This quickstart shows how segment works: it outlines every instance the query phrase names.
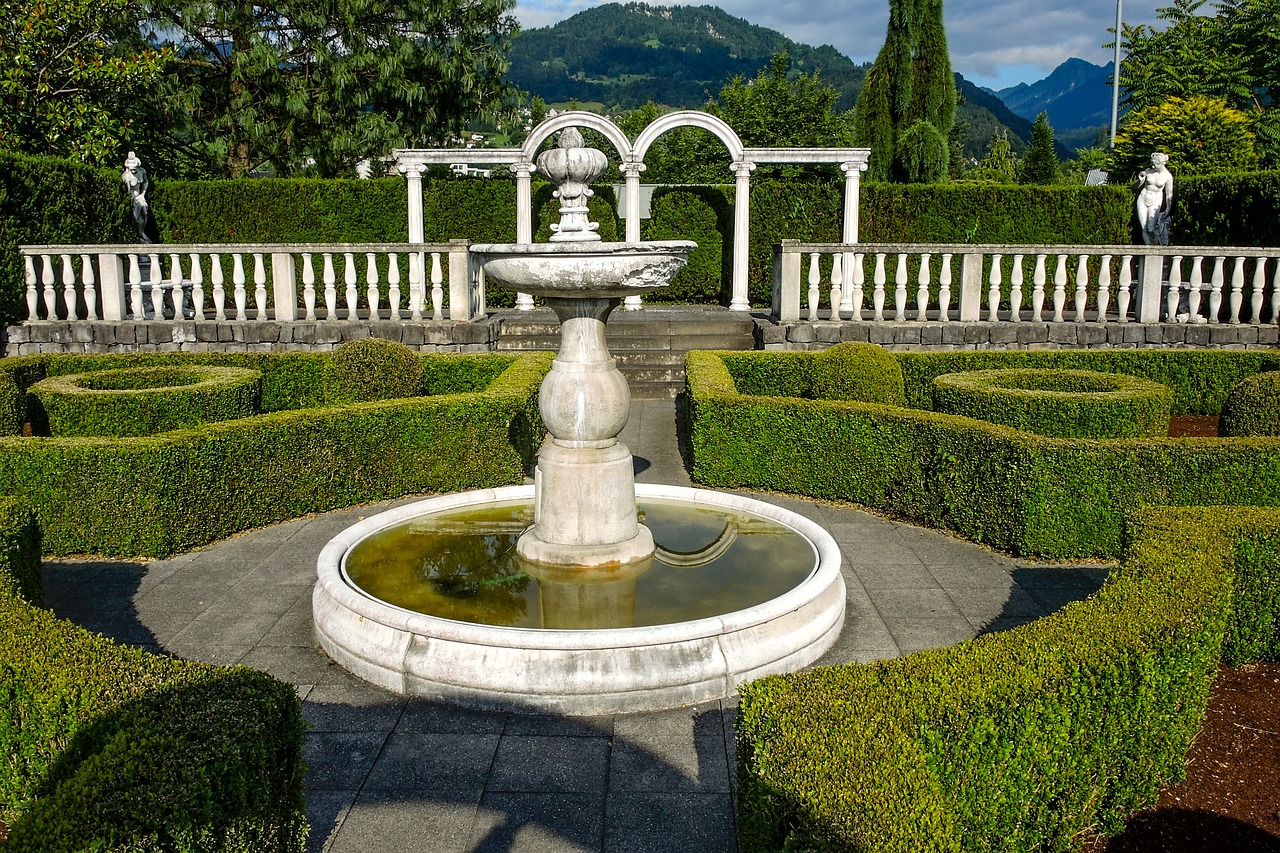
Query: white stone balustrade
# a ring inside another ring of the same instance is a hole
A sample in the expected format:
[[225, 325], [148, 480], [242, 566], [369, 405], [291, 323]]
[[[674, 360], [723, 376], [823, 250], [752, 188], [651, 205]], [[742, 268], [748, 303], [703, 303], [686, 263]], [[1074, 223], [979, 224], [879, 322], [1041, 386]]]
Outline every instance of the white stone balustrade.
[[[824, 318], [878, 323], [911, 321], [1109, 323], [1277, 324], [1280, 320], [1280, 249], [1244, 247], [916, 244], [813, 244], [785, 240], [775, 246], [772, 315], [783, 324], [802, 321], [801, 295], [808, 297], [803, 317], [810, 321]], [[1030, 318], [1024, 317], [1024, 285], [1031, 281]], [[959, 284], [958, 304], [953, 305], [953, 286]], [[871, 304], [864, 314], [864, 301], [869, 294]], [[893, 314], [886, 316], [886, 299]]]
[[[483, 279], [470, 261], [467, 241], [457, 240], [442, 244], [260, 244], [19, 246], [26, 274], [26, 323], [53, 320], [105, 320], [309, 321], [347, 319], [404, 321], [471, 321], [484, 315]], [[338, 281], [342, 282], [343, 305], [338, 306]], [[317, 281], [322, 286], [322, 304], [317, 305]], [[407, 273], [407, 306], [401, 287]]]

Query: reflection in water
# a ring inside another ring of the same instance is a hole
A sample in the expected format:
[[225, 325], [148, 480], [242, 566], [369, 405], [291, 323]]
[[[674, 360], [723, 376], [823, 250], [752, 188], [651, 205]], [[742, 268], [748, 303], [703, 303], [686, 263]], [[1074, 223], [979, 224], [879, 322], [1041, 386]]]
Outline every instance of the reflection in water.
[[658, 549], [652, 561], [590, 570], [525, 563], [514, 553], [517, 538], [532, 522], [532, 506], [524, 503], [495, 504], [440, 513], [393, 526], [360, 542], [347, 557], [345, 568], [352, 583], [369, 594], [400, 607], [448, 619], [509, 627], [586, 629], [660, 625], [713, 616], [747, 608], [779, 596], [802, 582], [813, 571], [817, 557], [809, 541], [782, 524], [756, 516], [719, 508], [703, 508], [683, 503], [652, 500], [640, 504], [641, 517], [653, 534]]

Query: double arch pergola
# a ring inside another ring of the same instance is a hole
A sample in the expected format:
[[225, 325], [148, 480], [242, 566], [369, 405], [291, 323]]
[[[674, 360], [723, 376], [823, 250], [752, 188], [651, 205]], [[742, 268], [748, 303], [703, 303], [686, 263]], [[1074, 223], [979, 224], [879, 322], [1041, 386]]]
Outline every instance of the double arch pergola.
[[[399, 149], [394, 152], [398, 169], [408, 180], [408, 242], [424, 242], [422, 175], [429, 165], [507, 165], [517, 177], [517, 244], [532, 243], [531, 179], [539, 146], [552, 134], [571, 127], [598, 130], [617, 150], [627, 189], [627, 205], [624, 214], [626, 242], [640, 241], [640, 177], [645, 168], [643, 158], [655, 141], [670, 130], [691, 126], [711, 132], [726, 146], [731, 158], [730, 169], [735, 174], [734, 243], [730, 310], [749, 311], [747, 281], [750, 175], [758, 164], [838, 164], [845, 177], [842, 242], [850, 245], [858, 241], [860, 174], [868, 168], [869, 148], [746, 148], [731, 127], [717, 116], [702, 111], [684, 110], [665, 114], [646, 127], [633, 142], [611, 120], [587, 111], [567, 111], [547, 119], [534, 128], [521, 148], [475, 149]], [[532, 308], [532, 299], [522, 293], [517, 302], [517, 308]], [[628, 297], [627, 308], [640, 308], [639, 297]]]

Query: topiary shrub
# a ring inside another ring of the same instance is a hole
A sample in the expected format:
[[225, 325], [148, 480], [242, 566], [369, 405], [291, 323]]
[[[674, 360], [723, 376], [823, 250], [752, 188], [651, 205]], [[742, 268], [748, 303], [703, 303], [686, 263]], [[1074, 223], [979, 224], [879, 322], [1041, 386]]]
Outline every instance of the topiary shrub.
[[262, 381], [261, 372], [246, 368], [197, 365], [174, 367], [139, 367], [56, 376], [37, 382], [28, 389], [28, 409], [34, 432], [59, 437], [101, 436], [110, 437], [140, 436], [256, 415], [259, 411]]
[[904, 377], [899, 361], [888, 350], [874, 344], [847, 342], [817, 353], [812, 359], [810, 395], [813, 399], [862, 401], [899, 406], [905, 405]]
[[1230, 392], [1223, 410], [1220, 429], [1223, 436], [1280, 436], [1280, 372], [1272, 371], [1250, 377], [1236, 384]]
[[400, 343], [378, 338], [366, 338], [342, 343], [333, 352], [323, 370], [322, 386], [325, 403], [337, 405], [421, 396], [424, 370], [421, 358], [414, 350]]
[[1167, 436], [1173, 395], [1170, 388], [1135, 376], [1082, 370], [1032, 369], [978, 371], [946, 374], [933, 379], [935, 411], [970, 417], [1050, 437], [1067, 438], [1118, 438]]
[[0, 435], [14, 435], [21, 434], [25, 416], [23, 395], [12, 376], [7, 374], [0, 374]]

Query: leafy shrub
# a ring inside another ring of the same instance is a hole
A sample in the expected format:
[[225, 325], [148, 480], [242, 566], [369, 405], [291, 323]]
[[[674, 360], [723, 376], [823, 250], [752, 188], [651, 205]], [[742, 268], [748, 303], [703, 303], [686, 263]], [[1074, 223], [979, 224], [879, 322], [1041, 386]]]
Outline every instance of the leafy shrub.
[[1222, 412], [1221, 431], [1224, 436], [1280, 436], [1280, 371], [1270, 371], [1243, 380], [1232, 388]]
[[138, 367], [50, 377], [32, 385], [28, 390], [31, 401], [27, 408], [33, 424], [42, 433], [62, 437], [87, 436], [119, 437], [147, 435], [204, 424], [257, 415], [262, 383], [261, 372], [245, 368], [191, 365], [180, 367]]
[[11, 376], [7, 374], [0, 374], [0, 435], [11, 435], [20, 434], [25, 420], [25, 409], [22, 393]]
[[663, 188], [655, 191], [652, 202], [652, 217], [644, 223], [644, 240], [691, 240], [699, 244], [669, 286], [646, 296], [648, 302], [719, 304], [727, 305], [730, 297], [731, 270], [725, 246], [732, 238], [732, 212], [725, 196], [712, 188], [700, 187]]
[[1030, 624], [952, 646], [867, 665], [834, 666], [758, 680], [743, 687], [737, 732], [740, 846], [749, 853], [780, 850], [847, 851], [1071, 850], [1087, 830], [1117, 831], [1128, 814], [1153, 802], [1161, 785], [1182, 778], [1185, 753], [1203, 719], [1212, 674], [1223, 657], [1275, 658], [1280, 651], [1273, 639], [1230, 650], [1236, 638], [1274, 637], [1277, 612], [1274, 571], [1280, 564], [1280, 511], [1237, 507], [1160, 508], [1140, 512], [1131, 525], [1129, 554], [1098, 594]]
[[1108, 168], [1118, 182], [1129, 180], [1149, 164], [1151, 154], [1158, 151], [1169, 155], [1168, 169], [1178, 176], [1254, 170], [1259, 166], [1249, 116], [1228, 106], [1223, 100], [1202, 96], [1193, 96], [1186, 98], [1169, 98], [1155, 105], [1131, 112], [1117, 133]]
[[[264, 397], [279, 407], [293, 402], [296, 407], [247, 418], [129, 439], [0, 437], [0, 493], [23, 497], [37, 509], [48, 553], [164, 556], [214, 541], [240, 531], [309, 513], [409, 494], [521, 483], [543, 437], [535, 392], [553, 357], [548, 353], [421, 356], [426, 374], [439, 395], [320, 408], [298, 408], [297, 404], [318, 406], [322, 353], [298, 360], [290, 353], [208, 353], [198, 355], [68, 356], [40, 355], [0, 360], [0, 375], [9, 374], [20, 385], [43, 378], [129, 364], [197, 363], [253, 366], [263, 373]], [[290, 385], [291, 369], [297, 367], [296, 385]]]
[[327, 403], [338, 405], [418, 396], [422, 390], [423, 366], [418, 354], [410, 348], [398, 342], [373, 337], [342, 342], [332, 353], [325, 367], [323, 377], [324, 397]]
[[946, 138], [932, 122], [921, 119], [915, 122], [902, 133], [897, 142], [896, 159], [907, 183], [916, 184], [933, 184], [945, 181], [948, 173], [949, 148]]
[[1030, 368], [992, 370], [945, 374], [934, 379], [934, 410], [962, 415], [1046, 436], [1066, 438], [1160, 437], [1168, 434], [1172, 393], [1168, 387], [1130, 375], [1092, 371]]
[[895, 405], [906, 405], [902, 370], [897, 359], [883, 347], [871, 344], [846, 342], [819, 352], [812, 358], [810, 394], [814, 399], [841, 400], [852, 400]]

